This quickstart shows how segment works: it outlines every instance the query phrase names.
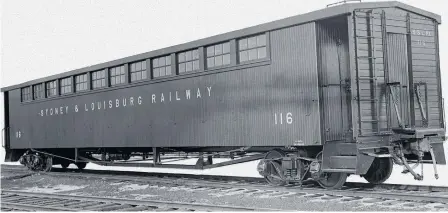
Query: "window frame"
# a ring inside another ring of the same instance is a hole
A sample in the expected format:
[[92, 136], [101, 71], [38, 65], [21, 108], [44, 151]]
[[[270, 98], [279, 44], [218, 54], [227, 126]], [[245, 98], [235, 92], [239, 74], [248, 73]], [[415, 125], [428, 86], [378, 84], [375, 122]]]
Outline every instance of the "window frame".
[[[67, 77], [59, 79], [59, 85], [58, 83], [59, 89], [59, 94], [62, 95], [66, 95], [74, 93], [73, 82], [73, 80], [74, 76], [70, 76], [68, 77]], [[66, 90], [62, 88], [68, 88], [66, 87], [70, 88], [70, 92], [63, 93], [63, 90]], [[65, 80], [67, 80], [68, 84], [66, 85], [65, 86], [62, 82]]]
[[[73, 92], [75, 93], [88, 91], [90, 89], [89, 84], [89, 73], [84, 73], [82, 74], [74, 75], [74, 80], [75, 84], [74, 85], [74, 89], [73, 87], [74, 91]], [[79, 76], [85, 76], [86, 80], [81, 82], [79, 82], [77, 81], [77, 77], [81, 77]], [[85, 83], [86, 87], [86, 88], [82, 90], [79, 90], [78, 87], [78, 83], [80, 85], [84, 85]]]
[[[48, 98], [58, 96], [58, 91], [57, 86], [58, 88], [57, 80], [51, 80], [53, 81], [49, 81], [45, 82], [45, 96]], [[50, 86], [52, 82], [54, 86], [50, 88], [48, 87], [50, 83]], [[51, 91], [54, 90], [54, 94], [52, 95], [48, 92]]]
[[[91, 86], [91, 90], [95, 90], [105, 88], [109, 87], [108, 86], [108, 79], [106, 74], [108, 70], [104, 69], [100, 69], [102, 70], [98, 70], [90, 72], [90, 82], [89, 82]], [[103, 83], [105, 84], [100, 87], [95, 87], [94, 82], [98, 82], [96, 81], [105, 82]], [[95, 74], [95, 77], [97, 73], [102, 73], [103, 75], [102, 77], [93, 79]]]
[[[122, 85], [127, 83], [126, 78], [126, 73], [125, 64], [121, 65], [108, 68], [108, 76], [109, 84], [112, 88], [112, 86], [117, 86]], [[112, 83], [112, 79], [115, 79], [117, 76], [120, 80], [120, 83]], [[121, 73], [113, 75], [112, 74], [113, 69], [116, 73], [118, 67]], [[121, 82], [121, 79], [122, 75], [124, 80], [125, 81]], [[105, 76], [106, 78], [108, 77], [106, 76]]]
[[[148, 60], [150, 60], [151, 59], [146, 59], [144, 60], [136, 61], [128, 63], [129, 82], [132, 83], [144, 81], [151, 80], [151, 69], [148, 70]], [[134, 72], [137, 76], [137, 73], [141, 73], [141, 75], [142, 77], [144, 72], [146, 72], [146, 78], [142, 78], [138, 80], [132, 80], [132, 75]], [[132, 70], [132, 65], [137, 64], [137, 63], [141, 63], [142, 65], [141, 64], [142, 69], [140, 70]], [[143, 69], [143, 68], [143, 63], [145, 67], [145, 69]]]
[[[270, 33], [268, 32], [262, 32], [264, 33], [260, 33], [246, 36], [239, 38], [236, 39], [236, 55], [237, 65], [241, 65], [255, 63], [265, 61], [269, 61], [270, 59]], [[241, 53], [240, 46], [240, 40], [247, 39], [260, 36], [261, 35], [265, 35], [265, 45], [263, 46], [257, 46], [253, 48], [249, 48], [249, 47], [241, 51], [248, 51], [254, 49], [258, 49], [264, 47], [266, 48], [266, 56], [263, 58], [259, 58], [250, 60], [248, 59], [245, 61], [241, 61], [240, 57]]]
[[[33, 95], [32, 86], [26, 86], [28, 87], [24, 87], [20, 88], [21, 98], [21, 102], [29, 102], [33, 100]], [[29, 91], [26, 93], [24, 93], [24, 90]], [[24, 99], [24, 97], [27, 97], [27, 99]]]
[[[204, 46], [204, 68], [206, 71], [211, 70], [219, 69], [227, 67], [232, 66], [232, 40], [227, 40], [229, 41], [221, 41], [221, 42], [208, 45]], [[219, 66], [208, 67], [208, 60], [209, 58], [213, 58], [215, 62], [215, 57], [222, 56], [224, 59], [224, 55], [226, 55], [229, 54], [229, 64], [223, 64]], [[224, 53], [224, 46], [222, 46], [222, 53], [218, 55], [214, 54], [214, 55], [209, 57], [208, 54], [208, 48], [213, 46], [214, 47], [214, 51], [215, 53], [216, 52], [215, 47], [218, 45], [222, 45], [226, 43], [229, 43], [229, 51], [228, 53]]]
[[[32, 96], [31, 100], [36, 100], [45, 99], [46, 97], [44, 84], [42, 83], [38, 83], [40, 84], [33, 84], [31, 87], [32, 92]], [[40, 89], [39, 93], [36, 93], [36, 87], [39, 87]], [[40, 96], [36, 96], [36, 94], [40, 94]]]
[[[183, 51], [176, 53], [176, 71], [177, 71], [176, 75], [182, 75], [194, 73], [202, 71], [201, 70], [201, 52], [200, 54], [201, 48], [199, 47], [197, 48], [195, 48]], [[185, 56], [185, 61], [184, 59], [181, 63], [179, 56], [181, 54], [185, 54], [188, 52], [191, 52], [191, 59], [189, 60], [186, 59], [186, 54]], [[192, 70], [190, 71], [186, 71], [186, 67], [188, 62], [192, 62]], [[180, 72], [180, 66], [181, 64], [185, 64], [185, 70], [184, 72]], [[194, 67], [194, 62], [197, 61], [198, 68], [197, 69], [193, 69]], [[194, 58], [195, 54], [194, 55], [194, 51], [197, 51], [197, 58]]]
[[[151, 73], [152, 79], [158, 79], [170, 77], [177, 76], [176, 69], [173, 70], [173, 59], [172, 54], [168, 54], [168, 55], [159, 56], [157, 57], [151, 58]], [[156, 77], [154, 74], [155, 69], [158, 68], [164, 67], [165, 69], [165, 74], [166, 72], [166, 67], [170, 66], [170, 74], [168, 75], [160, 76], [160, 75]], [[165, 58], [165, 65], [154, 67], [154, 61], [155, 59], [159, 60], [161, 58]], [[170, 58], [170, 65], [166, 65], [166, 58]]]

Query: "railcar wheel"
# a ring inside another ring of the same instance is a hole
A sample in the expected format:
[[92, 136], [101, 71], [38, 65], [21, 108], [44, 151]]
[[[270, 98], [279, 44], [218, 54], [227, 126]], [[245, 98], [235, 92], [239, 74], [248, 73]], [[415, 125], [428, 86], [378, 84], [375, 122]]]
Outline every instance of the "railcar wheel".
[[77, 169], [84, 169], [86, 167], [87, 163], [85, 162], [78, 162], [74, 164], [79, 168]]
[[[282, 186], [286, 184], [286, 181], [282, 180], [280, 177], [280, 175], [274, 166], [274, 164], [277, 164], [281, 169], [282, 161], [280, 160], [272, 160], [271, 162], [266, 164], [267, 168], [266, 169], [269, 174], [269, 175], [264, 176], [264, 177], [269, 184], [278, 186]], [[286, 156], [286, 153], [283, 151], [278, 149], [274, 149], [274, 150], [269, 151], [266, 155], [264, 159], [274, 159], [281, 158]]]
[[393, 162], [392, 158], [375, 158], [366, 174], [362, 176], [370, 183], [375, 184], [379, 184], [384, 182], [391, 176], [393, 168]]
[[68, 168], [70, 164], [70, 162], [66, 161], [65, 161], [61, 163], [61, 167], [64, 169]]
[[50, 172], [52, 168], [53, 162], [53, 158], [50, 156], [46, 156], [45, 158], [45, 162], [43, 167], [43, 171], [46, 172]]
[[212, 165], [213, 163], [213, 156], [208, 156], [207, 159], [206, 164], [208, 165]]
[[[319, 176], [316, 180], [318, 184], [322, 187], [326, 189], [340, 189], [345, 184], [347, 177], [347, 173], [329, 172], [320, 172]], [[321, 166], [322, 164], [323, 159], [322, 153], [321, 153], [316, 156]]]
[[317, 181], [321, 187], [328, 189], [338, 189], [342, 188], [342, 187], [346, 181], [347, 177], [347, 174], [345, 173], [340, 173], [333, 172], [329, 173], [325, 173], [321, 174], [321, 178], [318, 180]]

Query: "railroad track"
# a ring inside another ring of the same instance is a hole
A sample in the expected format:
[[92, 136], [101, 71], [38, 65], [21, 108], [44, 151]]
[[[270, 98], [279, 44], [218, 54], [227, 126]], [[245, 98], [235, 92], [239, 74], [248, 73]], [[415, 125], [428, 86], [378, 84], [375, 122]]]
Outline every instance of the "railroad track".
[[96, 197], [88, 196], [71, 195], [28, 192], [9, 190], [2, 190], [1, 195], [1, 210], [4, 211], [85, 211], [168, 211], [273, 211], [276, 209], [264, 209], [241, 207], [212, 205], [193, 203], [185, 203], [168, 201], [152, 200], [138, 200]]
[[[57, 175], [65, 175], [70, 174], [70, 176], [75, 175], [80, 175], [93, 178], [101, 176], [93, 176], [96, 175], [105, 175], [100, 178], [108, 177], [110, 179], [124, 179], [132, 181], [137, 181], [143, 178], [147, 179], [152, 178], [168, 178], [176, 180], [195, 180], [216, 182], [231, 181], [241, 183], [258, 184], [265, 185], [267, 184], [265, 179], [261, 177], [252, 177], [230, 176], [208, 175], [182, 174], [169, 173], [151, 172], [123, 171], [103, 170], [96, 170], [86, 169], [82, 170], [74, 169], [69, 169], [53, 168], [50, 173], [39, 173], [52, 176]], [[377, 190], [396, 190], [411, 191], [434, 192], [448, 192], [448, 187], [442, 186], [411, 185], [399, 184], [376, 184], [352, 182], [347, 182], [344, 188], [356, 190], [360, 189]], [[5, 177], [5, 179], [9, 179], [20, 178], [35, 174], [34, 172], [31, 172], [21, 165], [1, 165], [1, 169], [17, 171], [23, 173], [12, 177]]]
[[395, 201], [417, 203], [421, 205], [440, 206], [448, 207], [448, 187], [421, 186], [386, 184], [374, 185], [362, 183], [347, 183], [345, 187], [341, 190], [326, 190], [316, 186], [313, 182], [309, 182], [301, 186], [288, 186], [284, 187], [272, 186], [267, 185], [262, 178], [198, 175], [135, 172], [92, 170], [71, 170], [55, 169], [54, 172], [40, 174], [52, 176], [62, 176], [75, 178], [86, 178], [101, 179], [116, 182], [130, 182], [151, 185], [156, 185], [181, 186], [193, 190], [202, 190], [227, 192], [229, 191], [249, 194], [254, 193], [294, 194], [306, 197], [311, 197], [321, 199], [338, 199], [342, 201], [347, 201], [360, 200], [365, 198], [376, 199], [380, 203], [391, 201]]

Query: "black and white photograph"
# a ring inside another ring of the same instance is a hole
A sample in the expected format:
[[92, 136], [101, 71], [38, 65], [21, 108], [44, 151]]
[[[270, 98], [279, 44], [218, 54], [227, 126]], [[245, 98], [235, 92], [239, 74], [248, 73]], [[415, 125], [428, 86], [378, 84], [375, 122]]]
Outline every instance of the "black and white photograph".
[[163, 0], [0, 0], [0, 110], [1, 146], [0, 151], [1, 212], [155, 212], [413, 212], [448, 212], [448, 151], [445, 104], [448, 91], [448, 15], [448, 0], [436, 0]]

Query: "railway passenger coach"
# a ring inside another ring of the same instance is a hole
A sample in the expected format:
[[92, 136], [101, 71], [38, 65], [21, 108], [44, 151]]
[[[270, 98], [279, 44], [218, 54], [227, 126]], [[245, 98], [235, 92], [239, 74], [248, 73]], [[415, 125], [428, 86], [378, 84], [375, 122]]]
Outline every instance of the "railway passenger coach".
[[[445, 134], [439, 60], [438, 26], [441, 20], [440, 16], [399, 2], [376, 2], [344, 4], [183, 44], [99, 64], [3, 88], [5, 109], [4, 146], [6, 150], [6, 161], [19, 161], [31, 169], [49, 171], [52, 165], [60, 164], [63, 168], [74, 162], [82, 170], [88, 161], [104, 165], [136, 165], [131, 161], [152, 159], [151, 163], [138, 165], [192, 168], [210, 168], [261, 159], [256, 169], [271, 184], [300, 183], [303, 179], [313, 178], [326, 188], [341, 188], [349, 174], [361, 175], [371, 183], [381, 183], [389, 177], [394, 163], [401, 165], [418, 180], [424, 178], [416, 168], [417, 164], [432, 163], [437, 177], [437, 164], [446, 164], [443, 145]], [[199, 159], [196, 165], [164, 164], [165, 159], [179, 156], [178, 152], [194, 154]], [[213, 163], [213, 157], [231, 155], [232, 161]]]

